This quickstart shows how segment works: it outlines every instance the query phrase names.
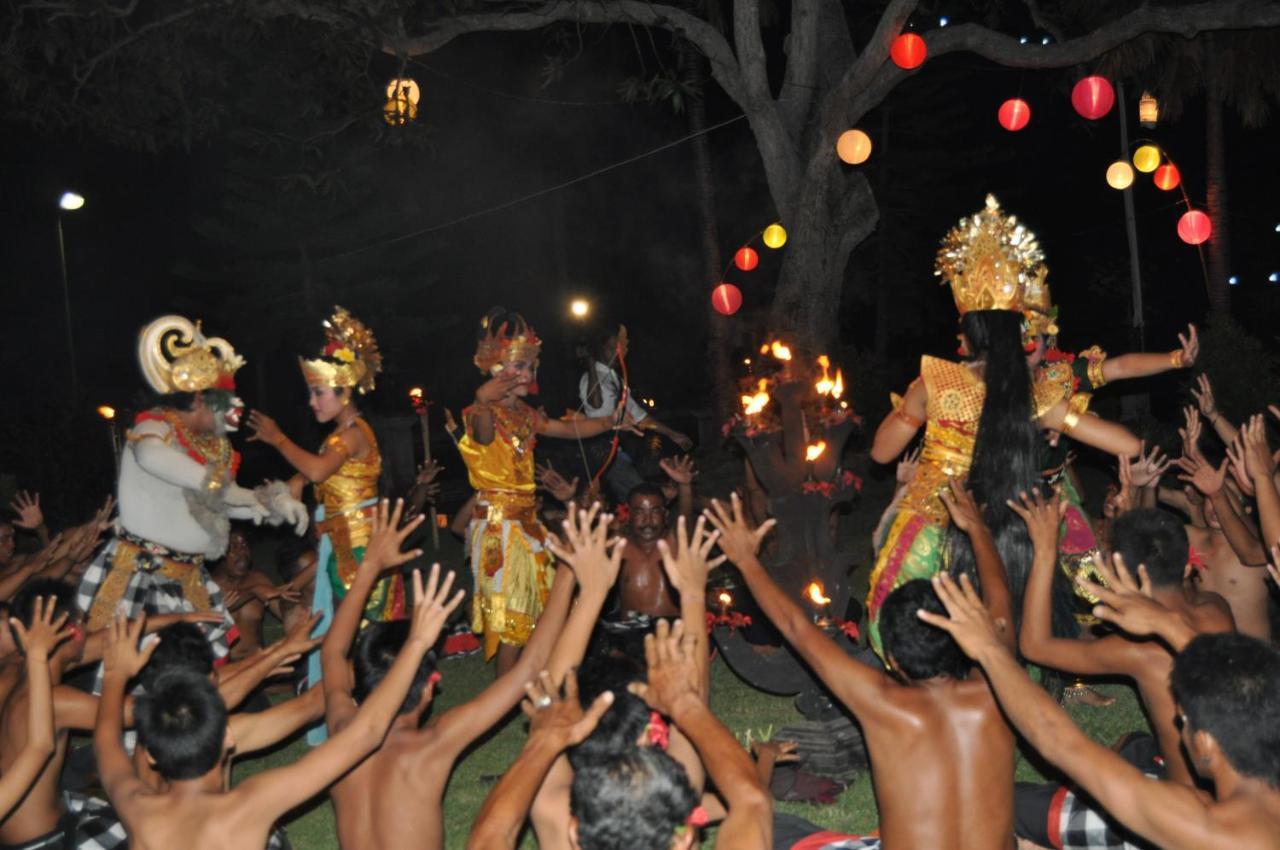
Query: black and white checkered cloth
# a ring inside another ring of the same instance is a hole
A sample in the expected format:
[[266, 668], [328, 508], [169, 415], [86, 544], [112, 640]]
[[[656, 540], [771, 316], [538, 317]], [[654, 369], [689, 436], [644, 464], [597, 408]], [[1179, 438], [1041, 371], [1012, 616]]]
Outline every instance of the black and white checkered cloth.
[[46, 835], [15, 845], [0, 845], [6, 850], [114, 850], [127, 847], [127, 834], [111, 806], [103, 800], [73, 792], [63, 792], [62, 797], [64, 812], [56, 828]]
[[[1054, 845], [1062, 850], [1149, 850], [1153, 846], [1141, 842], [1129, 832], [1125, 831], [1103, 811], [1086, 798], [1082, 798], [1069, 789], [1060, 789], [1061, 803], [1057, 810], [1058, 834], [1061, 843]], [[1155, 781], [1155, 775], [1147, 774]]]

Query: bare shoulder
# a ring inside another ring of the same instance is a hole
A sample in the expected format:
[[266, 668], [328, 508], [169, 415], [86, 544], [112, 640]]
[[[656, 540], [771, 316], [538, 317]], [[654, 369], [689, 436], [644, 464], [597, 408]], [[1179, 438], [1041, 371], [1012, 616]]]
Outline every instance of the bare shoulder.
[[1236, 628], [1232, 610], [1226, 599], [1216, 592], [1200, 590], [1196, 592], [1191, 604], [1189, 612], [1196, 632], [1201, 634], [1210, 633], [1233, 632]]

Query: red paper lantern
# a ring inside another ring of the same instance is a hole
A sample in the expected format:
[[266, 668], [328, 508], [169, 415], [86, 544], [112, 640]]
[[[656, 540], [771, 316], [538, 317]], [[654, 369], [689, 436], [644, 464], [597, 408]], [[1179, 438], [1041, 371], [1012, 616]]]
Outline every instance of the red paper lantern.
[[1153, 177], [1155, 185], [1160, 189], [1166, 191], [1170, 191], [1176, 188], [1180, 183], [1180, 173], [1177, 167], [1171, 163], [1166, 163], [1155, 170]]
[[1086, 119], [1096, 120], [1107, 114], [1114, 104], [1115, 98], [1114, 90], [1110, 82], [1104, 77], [1094, 75], [1083, 78], [1076, 83], [1072, 91], [1071, 102], [1076, 111]]
[[1193, 209], [1186, 212], [1179, 219], [1177, 229], [1179, 237], [1186, 243], [1192, 245], [1199, 245], [1209, 240], [1212, 229], [1211, 221], [1208, 215], [1202, 211]]
[[998, 120], [1001, 126], [1008, 131], [1015, 132], [1021, 130], [1029, 123], [1031, 112], [1029, 105], [1026, 101], [1019, 98], [1013, 98], [1005, 101], [998, 110]]
[[729, 316], [737, 312], [741, 306], [743, 298], [741, 291], [737, 286], [729, 283], [722, 283], [713, 289], [712, 300], [713, 308], [722, 315]]
[[738, 269], [749, 272], [757, 267], [759, 260], [758, 254], [754, 249], [745, 246], [738, 249], [734, 256], [734, 262]]
[[891, 45], [890, 56], [894, 63], [905, 70], [911, 70], [917, 68], [924, 63], [927, 55], [927, 47], [923, 38], [916, 33], [903, 33], [896, 37]]

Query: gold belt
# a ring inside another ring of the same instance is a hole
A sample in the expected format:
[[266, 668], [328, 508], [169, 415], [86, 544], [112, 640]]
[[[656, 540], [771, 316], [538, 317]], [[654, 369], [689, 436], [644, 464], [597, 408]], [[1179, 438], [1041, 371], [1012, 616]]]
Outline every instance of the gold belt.
[[496, 522], [505, 521], [531, 522], [536, 520], [536, 511], [537, 505], [535, 497], [531, 494], [502, 491], [482, 491], [473, 511], [473, 519]]

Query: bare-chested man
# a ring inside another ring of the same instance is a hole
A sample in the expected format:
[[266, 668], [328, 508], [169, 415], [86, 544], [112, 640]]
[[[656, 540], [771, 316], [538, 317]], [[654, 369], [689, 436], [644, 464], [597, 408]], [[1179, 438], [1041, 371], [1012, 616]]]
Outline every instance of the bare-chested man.
[[227, 552], [224, 558], [210, 574], [225, 596], [234, 600], [228, 605], [239, 633], [239, 639], [231, 646], [230, 654], [231, 660], [238, 660], [259, 651], [263, 644], [263, 622], [268, 609], [279, 621], [284, 622], [283, 601], [298, 602], [298, 595], [287, 585], [276, 587], [266, 575], [252, 568], [252, 555], [248, 539], [241, 529], [233, 529], [230, 533]]
[[[680, 615], [679, 602], [662, 566], [662, 558], [657, 546], [659, 539], [672, 543], [668, 502], [661, 486], [653, 484], [641, 484], [632, 489], [627, 500], [628, 518], [622, 529], [628, 543], [624, 552], [619, 583], [618, 609], [623, 618], [638, 613], [653, 618], [674, 618]], [[692, 483], [696, 473], [689, 457], [664, 459], [660, 464], [677, 487], [677, 516], [689, 517], [693, 509], [693, 494]]]
[[[1014, 738], [984, 677], [970, 671], [958, 646], [939, 630], [924, 627], [917, 617], [918, 609], [940, 612], [943, 608], [927, 580], [909, 581], [894, 591], [883, 604], [880, 626], [885, 656], [892, 669], [887, 673], [852, 659], [811, 622], [810, 618], [771, 578], [755, 555], [772, 521], [753, 530], [744, 522], [741, 503], [734, 495], [731, 508], [716, 502], [708, 516], [720, 533], [719, 546], [740, 571], [760, 607], [793, 648], [860, 722], [867, 745], [880, 816], [880, 834], [885, 850], [905, 850], [944, 846], [958, 850], [1013, 850]], [[973, 544], [985, 604], [992, 618], [1005, 623], [1004, 642], [1012, 644], [1010, 599], [1000, 558], [971, 495], [954, 483], [944, 498], [956, 527], [968, 533]]]

